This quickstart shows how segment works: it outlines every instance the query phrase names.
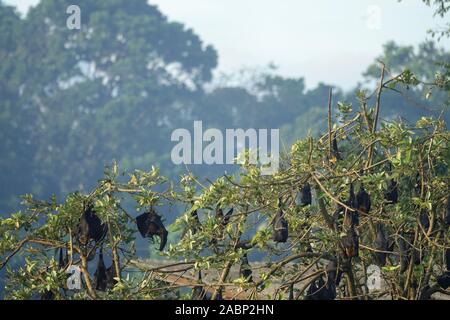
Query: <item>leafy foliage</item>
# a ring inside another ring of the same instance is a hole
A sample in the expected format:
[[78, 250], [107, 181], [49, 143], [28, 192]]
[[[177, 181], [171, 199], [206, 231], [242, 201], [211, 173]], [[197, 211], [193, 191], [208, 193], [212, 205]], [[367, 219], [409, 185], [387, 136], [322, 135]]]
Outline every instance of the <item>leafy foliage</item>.
[[[164, 255], [172, 261], [181, 261], [185, 269], [222, 270], [211, 282], [213, 298], [230, 286], [238, 287], [249, 298], [261, 297], [263, 290], [275, 286], [270, 298], [287, 297], [284, 293], [292, 286], [297, 298], [304, 298], [309, 284], [334, 272], [341, 272], [347, 276], [336, 284], [337, 298], [375, 298], [388, 295], [395, 299], [419, 299], [443, 289], [436, 285], [436, 279], [446, 270], [442, 252], [449, 247], [449, 231], [443, 220], [449, 192], [449, 134], [443, 121], [423, 117], [413, 126], [398, 122], [384, 122], [375, 130], [376, 111], [362, 106], [356, 113], [341, 105], [336, 122], [330, 131], [316, 138], [310, 136], [293, 144], [289, 153], [284, 156], [282, 169], [273, 176], [262, 176], [259, 167], [245, 163], [237, 176], [225, 175], [205, 186], [191, 174], [182, 176], [178, 187], [174, 186], [154, 168], [149, 172], [135, 171], [125, 180], [115, 164], [106, 170], [105, 177], [89, 195], [73, 193], [60, 205], [53, 199], [49, 202], [38, 201], [27, 195], [24, 200], [27, 209], [1, 220], [0, 254], [6, 262], [19, 251], [25, 259], [24, 267], [8, 272], [8, 296], [12, 298], [35, 298], [50, 290], [57, 299], [76, 298], [109, 298], [144, 299], [179, 296], [179, 288], [161, 285], [157, 270], [147, 271], [135, 262], [134, 239], [136, 229], [132, 213], [123, 209], [120, 204], [127, 197], [133, 197], [137, 210], [151, 207], [162, 214], [166, 205], [185, 205], [186, 211], [168, 229], [173, 232], [184, 230], [183, 235], [176, 243], [171, 243]], [[113, 255], [121, 270], [114, 288], [104, 293], [94, 290], [88, 266], [89, 257], [100, 245]], [[99, 218], [108, 225], [109, 234], [102, 242], [83, 246], [76, 243], [74, 235], [85, 201], [94, 201]], [[368, 291], [366, 267], [377, 262], [376, 225], [382, 225], [389, 241], [388, 258], [381, 272], [385, 285], [382, 290]], [[68, 249], [71, 263], [80, 265], [83, 271], [83, 289], [75, 293], [65, 290], [64, 268], [58, 267], [52, 251], [61, 247]], [[265, 269], [253, 272], [254, 282], [245, 277], [231, 278], [230, 271], [232, 266], [241, 262], [244, 255], [262, 251]], [[351, 226], [359, 242], [359, 254], [351, 258], [345, 255], [345, 241], [349, 226], [346, 216], [351, 212], [358, 215], [360, 223]], [[281, 209], [289, 227], [289, 238], [286, 244], [275, 244], [272, 237], [274, 217]], [[359, 209], [358, 203], [346, 202], [351, 184], [357, 191], [364, 187], [371, 200], [371, 208]], [[314, 202], [305, 206], [298, 202], [299, 192], [307, 182], [312, 186]], [[418, 255], [411, 253], [406, 270], [401, 270], [403, 250], [398, 244], [405, 240]], [[384, 199], [390, 181], [396, 181], [398, 186], [398, 200], [395, 204]], [[226, 223], [217, 213], [216, 208], [234, 208]], [[336, 137], [342, 160], [333, 156], [330, 136]], [[131, 276], [136, 269], [143, 271], [137, 276]], [[308, 268], [315, 271], [312, 275], [307, 273]], [[330, 262], [337, 266], [330, 270]], [[199, 212], [197, 220], [193, 214]]]

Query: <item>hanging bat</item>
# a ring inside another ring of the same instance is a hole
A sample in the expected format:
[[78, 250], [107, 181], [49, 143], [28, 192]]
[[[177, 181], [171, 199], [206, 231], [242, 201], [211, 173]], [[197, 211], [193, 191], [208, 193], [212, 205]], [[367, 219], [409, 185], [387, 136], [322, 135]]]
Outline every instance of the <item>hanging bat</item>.
[[348, 259], [350, 259], [354, 257], [358, 257], [359, 253], [359, 239], [358, 235], [355, 230], [354, 227], [350, 227], [347, 231], [345, 236], [341, 238], [341, 242], [343, 250], [344, 256]]
[[362, 185], [357, 195], [356, 196], [356, 208], [359, 210], [357, 211], [365, 212], [363, 213], [368, 214], [371, 208], [371, 201], [370, 196], [366, 191]]
[[[347, 228], [351, 226], [359, 225], [359, 213], [355, 210], [351, 210], [345, 209], [345, 217], [344, 224]], [[353, 183], [350, 183], [349, 193], [349, 197], [347, 201], [346, 200], [346, 205], [351, 208], [357, 208], [357, 197], [355, 196]]]
[[160, 217], [152, 207], [149, 212], [146, 212], [138, 216], [136, 219], [137, 226], [140, 233], [143, 238], [147, 238], [148, 237], [153, 238], [156, 234], [160, 239], [160, 246], [159, 250], [163, 251], [167, 241], [168, 232], [164, 226], [161, 220], [161, 215]]
[[382, 224], [378, 223], [376, 226], [376, 237], [374, 242], [374, 246], [376, 250], [383, 251], [385, 252], [375, 252], [374, 255], [375, 261], [377, 265], [381, 267], [385, 266], [386, 262], [387, 255], [386, 251], [388, 251], [388, 239], [386, 233]]
[[50, 290], [46, 290], [45, 292], [41, 294], [40, 298], [42, 299], [40, 300], [54, 300], [55, 298], [55, 294], [51, 291]]
[[309, 286], [305, 300], [334, 300], [336, 297], [336, 288], [333, 283], [329, 285], [324, 281], [323, 276], [320, 276], [318, 280], [315, 281]]
[[[194, 286], [192, 293], [192, 300], [207, 300], [206, 295], [206, 291], [205, 291], [203, 286]], [[199, 270], [198, 277], [198, 282], [201, 283], [202, 283], [202, 279], [201, 270]]]
[[284, 219], [284, 214], [280, 204], [280, 207], [276, 215], [273, 226], [273, 240], [278, 243], [284, 243], [287, 241], [288, 237], [288, 224], [285, 218]]
[[308, 289], [305, 297], [304, 300], [320, 300], [322, 290], [325, 288], [325, 283], [322, 277], [322, 276], [316, 281], [312, 282]]
[[430, 226], [430, 219], [428, 214], [426, 210], [421, 210], [421, 212], [419, 218], [419, 222], [422, 227], [425, 231], [429, 231], [428, 230]]
[[252, 275], [252, 270], [248, 260], [247, 253], [245, 253], [241, 260], [240, 271], [240, 275], [249, 282], [253, 282]]
[[356, 196], [355, 196], [353, 183], [350, 183], [349, 192], [349, 197], [346, 203], [346, 205], [352, 208], [355, 208], [356, 206]]
[[97, 243], [101, 241], [106, 235], [107, 230], [107, 226], [101, 222], [101, 221], [95, 213], [95, 212], [91, 203], [83, 213], [80, 219], [77, 232], [77, 238], [79, 242], [83, 245], [87, 245], [91, 239]]
[[342, 160], [342, 158], [338, 149], [337, 139], [336, 137], [336, 133], [332, 133], [332, 156], [337, 160]]
[[195, 211], [191, 212], [191, 216], [193, 217], [194, 221], [194, 225], [192, 229], [192, 233], [194, 234], [197, 233], [199, 227], [200, 229], [201, 225], [201, 222], [200, 222], [197, 210], [193, 210]]
[[448, 271], [444, 273], [436, 279], [438, 284], [441, 288], [445, 290], [449, 287], [450, 287], [450, 272]]
[[58, 265], [60, 269], [64, 269], [66, 268], [68, 263], [69, 263], [68, 255], [67, 254], [67, 250], [65, 257], [63, 256], [64, 252], [64, 249], [62, 248], [60, 248], [59, 252], [59, 256]]
[[101, 247], [100, 249], [98, 261], [97, 268], [94, 275], [95, 278], [96, 290], [105, 292], [107, 288], [107, 275], [106, 268], [103, 257], [103, 251]]
[[118, 282], [116, 278], [117, 277], [115, 265], [113, 260], [111, 266], [106, 269], [106, 279], [107, 287], [109, 288], [113, 288]]
[[216, 297], [215, 300], [223, 300], [223, 293], [222, 295], [223, 288], [221, 287], [219, 287], [217, 291]]
[[234, 210], [234, 208], [231, 208], [225, 215], [223, 218], [222, 223], [223, 226], [225, 227], [229, 222]]
[[389, 182], [388, 188], [384, 194], [385, 199], [388, 203], [392, 204], [396, 204], [398, 201], [398, 185], [396, 181], [392, 179]]
[[301, 206], [306, 206], [311, 205], [312, 201], [311, 187], [309, 183], [307, 183], [301, 188], [300, 197]]

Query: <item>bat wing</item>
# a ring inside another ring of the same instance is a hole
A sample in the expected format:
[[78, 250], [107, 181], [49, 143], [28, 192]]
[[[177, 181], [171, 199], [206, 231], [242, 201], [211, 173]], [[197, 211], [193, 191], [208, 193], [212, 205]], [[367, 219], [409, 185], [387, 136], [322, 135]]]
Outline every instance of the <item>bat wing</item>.
[[160, 231], [159, 235], [160, 237], [160, 246], [159, 250], [162, 251], [163, 251], [165, 246], [167, 242], [167, 238], [168, 234], [167, 230], [163, 227]]

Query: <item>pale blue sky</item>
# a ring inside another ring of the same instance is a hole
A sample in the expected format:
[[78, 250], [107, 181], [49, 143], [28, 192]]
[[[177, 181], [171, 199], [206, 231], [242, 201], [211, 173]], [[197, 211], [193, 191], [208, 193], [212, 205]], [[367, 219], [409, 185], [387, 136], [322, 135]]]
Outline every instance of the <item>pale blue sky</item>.
[[[169, 19], [179, 21], [194, 29], [206, 43], [213, 45], [219, 52], [219, 66], [218, 71], [231, 72], [243, 67], [253, 67], [264, 66], [273, 61], [279, 68], [279, 73], [286, 76], [305, 77], [308, 87], [316, 85], [318, 81], [323, 81], [341, 86], [348, 89], [361, 79], [361, 74], [365, 69], [381, 52], [382, 44], [390, 40], [406, 45], [416, 45], [427, 38], [426, 29], [445, 24], [442, 20], [433, 17], [433, 10], [425, 6], [421, 0], [404, 0], [400, 3], [395, 0], [201, 0], [150, 0], [151, 4], [156, 4]], [[21, 12], [25, 12], [30, 5], [36, 4], [39, 0], [3, 0], [7, 3], [17, 5]], [[441, 41], [441, 45], [450, 48], [449, 39]], [[379, 7], [379, 25], [375, 16]]]

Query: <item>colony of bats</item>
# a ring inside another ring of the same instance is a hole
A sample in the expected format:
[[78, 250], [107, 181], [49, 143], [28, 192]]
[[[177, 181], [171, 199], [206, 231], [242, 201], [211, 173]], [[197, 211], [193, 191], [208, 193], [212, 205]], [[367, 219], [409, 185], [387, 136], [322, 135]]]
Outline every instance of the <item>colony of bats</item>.
[[[358, 227], [361, 216], [369, 216], [372, 204], [370, 196], [361, 182], [358, 192], [355, 194], [353, 181], [348, 185], [348, 199], [342, 200], [344, 205], [338, 204], [336, 209], [332, 216], [335, 229], [342, 235], [339, 242], [341, 252], [335, 258], [330, 260], [325, 275], [321, 275], [310, 284], [306, 291], [305, 299], [312, 300], [332, 300], [336, 298], [336, 291], [342, 279], [342, 275], [346, 272], [351, 264], [352, 259], [359, 256], [359, 238]], [[116, 284], [115, 276], [116, 272], [114, 264], [107, 268], [104, 261], [102, 243], [107, 234], [108, 228], [97, 215], [92, 204], [88, 204], [81, 214], [76, 235], [76, 240], [80, 245], [85, 246], [92, 244], [99, 246], [98, 262], [94, 277], [96, 291], [106, 291]], [[413, 235], [407, 232], [392, 237], [383, 223], [379, 222], [374, 225], [375, 233], [373, 248], [377, 251], [373, 252], [373, 262], [380, 267], [385, 266], [390, 255], [395, 255], [399, 261], [401, 274], [406, 272], [411, 262], [415, 264], [421, 264], [421, 253], [413, 245]], [[140, 235], [144, 238], [152, 238], [156, 236], [160, 238], [159, 250], [163, 251], [167, 242], [168, 233], [159, 215], [153, 207], [149, 210], [138, 216], [135, 221]], [[288, 241], [289, 235], [289, 227], [285, 215], [285, 203], [281, 196], [278, 200], [278, 208], [272, 220], [273, 234], [273, 242], [278, 243], [284, 243]], [[215, 210], [215, 217], [219, 226], [218, 239], [223, 238], [223, 234], [233, 215], [233, 208], [229, 209], [225, 215], [222, 207], [217, 206]], [[399, 188], [397, 180], [391, 179], [384, 194], [386, 204], [393, 205], [399, 201]], [[447, 289], [450, 285], [450, 249], [446, 249], [444, 253], [446, 270], [437, 278], [437, 284], [443, 289]], [[305, 183], [298, 192], [301, 207], [311, 206], [313, 200], [310, 183]], [[240, 265], [240, 274], [247, 282], [253, 282], [252, 269], [248, 259], [247, 252], [243, 254]], [[202, 285], [202, 271], [198, 270], [198, 285], [193, 288], [192, 299], [200, 300], [209, 299]], [[194, 222], [190, 227], [190, 231], [194, 234], [201, 230], [202, 226], [197, 210], [193, 210], [191, 214]], [[420, 227], [426, 230], [431, 226], [427, 210], [421, 210], [419, 217]], [[342, 156], [338, 149], [335, 134], [332, 138], [332, 155], [335, 161], [341, 160]], [[446, 227], [450, 227], [450, 197], [449, 195], [443, 217], [443, 222]], [[66, 268], [69, 262], [67, 254], [60, 248], [59, 257], [59, 268]], [[51, 299], [55, 296], [49, 290], [42, 295], [42, 299]], [[289, 298], [294, 299], [294, 287], [292, 283], [289, 287]], [[242, 248], [251, 249], [242, 242]], [[216, 239], [211, 242], [212, 246], [218, 243]], [[95, 255], [94, 251], [94, 255], [88, 256], [91, 261]], [[216, 298], [220, 300], [220, 291]], [[414, 189], [419, 192], [417, 184]]]

